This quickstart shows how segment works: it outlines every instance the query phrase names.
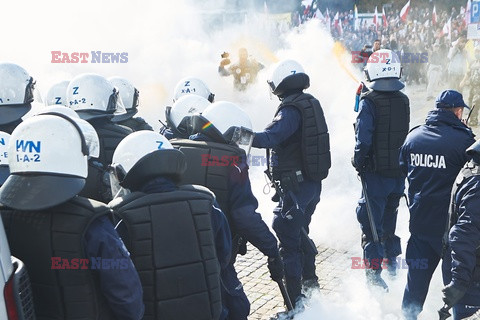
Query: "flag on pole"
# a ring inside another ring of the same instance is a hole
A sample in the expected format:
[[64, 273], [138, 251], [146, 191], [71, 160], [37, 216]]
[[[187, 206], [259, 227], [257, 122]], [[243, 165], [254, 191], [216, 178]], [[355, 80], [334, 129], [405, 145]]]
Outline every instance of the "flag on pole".
[[377, 19], [378, 14], [377, 10], [377, 6], [376, 5], [373, 19], [373, 23], [375, 26], [375, 30], [379, 29], [378, 28], [378, 17]]
[[384, 8], [383, 6], [382, 9], [382, 14], [383, 26], [385, 29], [388, 25], [388, 23], [386, 15]]
[[436, 25], [437, 21], [437, 17], [436, 10], [435, 6], [433, 7], [432, 18], [432, 24], [435, 25]]
[[314, 15], [314, 18], [316, 18], [323, 22], [325, 21], [325, 19], [323, 15], [319, 9], [317, 7], [317, 9]]
[[357, 23], [358, 15], [358, 10], [356, 4], [354, 4], [354, 30], [357, 31], [358, 29]]
[[407, 19], [408, 14], [410, 9], [410, 0], [406, 3], [406, 5], [401, 9], [400, 14], [400, 16], [401, 20], [405, 22]]
[[471, 0], [468, 0], [466, 7], [465, 16], [465, 24], [467, 25], [471, 23]]
[[325, 21], [325, 23], [329, 32], [331, 32], [331, 25], [330, 16], [328, 8], [326, 8]]

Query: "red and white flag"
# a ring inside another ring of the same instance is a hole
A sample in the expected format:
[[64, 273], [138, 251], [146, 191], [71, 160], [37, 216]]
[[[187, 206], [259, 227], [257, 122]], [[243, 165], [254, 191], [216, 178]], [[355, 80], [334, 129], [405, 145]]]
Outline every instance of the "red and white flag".
[[388, 25], [388, 23], [386, 15], [384, 8], [383, 6], [382, 9], [382, 14], [383, 26], [385, 29]]
[[378, 22], [377, 15], [378, 17], [377, 7], [375, 7], [375, 10], [373, 19], [373, 23], [375, 26], [375, 30], [377, 30], [378, 26]]
[[328, 8], [326, 9], [325, 18], [325, 24], [329, 32], [331, 31], [331, 25], [330, 16]]
[[337, 12], [334, 17], [334, 26], [340, 36], [341, 35], [343, 34], [343, 28], [340, 20], [339, 19], [339, 13]]
[[406, 5], [401, 9], [400, 14], [400, 16], [401, 20], [405, 22], [407, 19], [408, 14], [410, 9], [410, 0], [406, 3]]
[[432, 24], [435, 25], [436, 25], [437, 21], [437, 17], [436, 10], [435, 6], [433, 7], [432, 18]]

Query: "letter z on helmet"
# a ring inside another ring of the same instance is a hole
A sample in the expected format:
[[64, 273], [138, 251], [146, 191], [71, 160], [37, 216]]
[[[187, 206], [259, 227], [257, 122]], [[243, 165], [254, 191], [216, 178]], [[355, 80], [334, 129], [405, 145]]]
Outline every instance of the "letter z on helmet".
[[71, 80], [67, 88], [67, 96], [68, 106], [77, 112], [82, 119], [87, 120], [96, 118], [109, 117], [125, 114], [126, 112], [125, 108], [118, 98], [118, 89], [113, 86], [109, 81], [100, 75], [92, 74], [81, 74]]
[[0, 63], [0, 125], [7, 124], [17, 121], [27, 113], [31, 108], [31, 102], [33, 102], [34, 98], [33, 94], [35, 82], [31, 76], [27, 72], [27, 71], [18, 65], [11, 63]]
[[208, 100], [208, 101], [213, 102], [215, 96], [209, 89], [205, 82], [197, 78], [193, 77], [187, 77], [180, 80], [177, 84], [174, 89], [174, 101], [178, 100], [181, 96], [189, 94], [193, 94], [201, 96]]
[[[124, 138], [119, 144], [115, 150], [110, 168], [111, 178], [112, 182], [128, 189], [134, 189], [154, 178], [159, 176], [168, 177], [175, 182], [179, 182], [186, 169], [186, 161], [182, 152], [174, 149], [169, 141], [161, 134], [147, 130], [142, 130], [133, 133]], [[112, 185], [112, 193], [119, 188]]]
[[67, 97], [66, 99], [67, 88], [70, 81], [65, 80], [57, 83], [51, 86], [49, 90], [47, 92], [45, 102], [45, 106], [58, 105], [68, 106], [67, 105]]
[[88, 145], [81, 126], [76, 120], [59, 113], [60, 114], [43, 114], [32, 117], [21, 123], [12, 133], [8, 147], [10, 175], [0, 189], [0, 203], [8, 207], [20, 210], [40, 210], [55, 206], [68, 200], [76, 195], [83, 189], [88, 172], [88, 163], [87, 159], [91, 150], [97, 148]]
[[367, 81], [367, 85], [370, 89], [378, 91], [398, 91], [404, 88], [404, 84], [400, 80], [402, 73], [402, 69], [399, 58], [395, 52], [387, 49], [381, 49], [371, 54], [365, 67], [364, 71]]
[[305, 72], [302, 66], [297, 61], [293, 60], [283, 60], [275, 66], [271, 76], [271, 80], [266, 80], [270, 87], [271, 91], [274, 95], [281, 96], [289, 92], [300, 91], [309, 87], [309, 77]]

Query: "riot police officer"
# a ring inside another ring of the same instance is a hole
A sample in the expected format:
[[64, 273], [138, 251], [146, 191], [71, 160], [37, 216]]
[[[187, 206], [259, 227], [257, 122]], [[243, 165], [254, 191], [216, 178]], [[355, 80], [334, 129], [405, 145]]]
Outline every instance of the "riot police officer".
[[443, 290], [443, 300], [448, 307], [453, 307], [453, 319], [464, 319], [472, 315], [480, 309], [480, 208], [480, 140], [467, 149], [466, 154], [473, 159], [466, 164], [457, 177], [452, 193], [449, 216], [449, 227], [446, 231], [444, 240], [448, 245], [448, 250], [445, 255], [442, 270], [446, 286]]
[[118, 102], [119, 91], [106, 79], [100, 75], [92, 74], [82, 74], [73, 78], [70, 82], [67, 88], [67, 96], [68, 106], [77, 112], [80, 117], [88, 122], [94, 127], [98, 134], [100, 141], [100, 154], [98, 158], [89, 160], [89, 172], [86, 184], [80, 195], [93, 199], [107, 203], [112, 199], [109, 183], [108, 174], [106, 170], [112, 159], [114, 150], [120, 141], [129, 134], [133, 132], [130, 128], [113, 123], [112, 118], [126, 113], [124, 106]]
[[245, 294], [234, 267], [235, 258], [238, 253], [246, 254], [246, 240], [256, 247], [266, 256], [271, 277], [275, 281], [282, 281], [283, 275], [283, 269], [275, 237], [257, 212], [258, 203], [252, 192], [246, 161], [253, 135], [251, 121], [247, 114], [235, 104], [227, 101], [218, 101], [208, 106], [201, 115], [193, 115], [193, 131], [197, 133], [191, 136], [190, 140], [180, 139], [171, 140], [172, 144], [186, 155], [187, 163], [187, 169], [182, 181], [186, 183], [193, 183], [207, 187], [214, 192], [221, 209], [226, 214], [233, 237], [232, 258], [229, 264], [222, 274], [222, 281], [224, 285], [226, 305], [229, 310], [229, 320], [246, 320], [250, 310], [250, 304]]
[[396, 275], [396, 258], [401, 252], [400, 238], [395, 235], [396, 224], [399, 202], [404, 190], [405, 176], [401, 171], [398, 163], [399, 149], [408, 133], [410, 116], [409, 101], [407, 96], [400, 91], [405, 85], [400, 81], [401, 67], [398, 56], [391, 50], [382, 49], [372, 53], [365, 68], [368, 91], [362, 94], [355, 126], [355, 136], [356, 140], [353, 161], [353, 165], [361, 177], [363, 189], [356, 211], [358, 220], [362, 230], [362, 242], [363, 256], [369, 267], [365, 269], [368, 283], [389, 290], [381, 276], [382, 268], [386, 259], [390, 275]]
[[114, 179], [112, 186], [115, 194], [115, 185], [132, 191], [128, 195], [114, 199], [109, 205], [114, 211], [116, 218], [122, 222], [116, 225], [118, 231], [131, 253], [136, 267], [142, 277], [146, 310], [144, 319], [185, 319], [226, 319], [227, 310], [222, 310], [220, 272], [229, 264], [231, 249], [231, 237], [226, 218], [215, 203], [213, 194], [207, 188], [190, 185], [177, 186], [186, 168], [186, 160], [182, 152], [174, 149], [168, 140], [158, 133], [147, 131], [139, 131], [130, 135], [120, 142], [113, 156], [112, 171]]
[[268, 125], [264, 131], [255, 133], [252, 147], [271, 149], [271, 154], [267, 151], [268, 170], [274, 181], [279, 181], [280, 190], [276, 193], [283, 192], [274, 211], [273, 228], [280, 241], [280, 252], [283, 260], [285, 271], [287, 290], [293, 304], [297, 303], [301, 296], [302, 279], [305, 289], [318, 287], [318, 278], [315, 272], [315, 263], [316, 249], [308, 235], [311, 218], [320, 199], [321, 187], [321, 181], [327, 177], [331, 163], [329, 145], [329, 135], [322, 108], [318, 100], [311, 95], [303, 92], [309, 85], [309, 78], [300, 64], [293, 60], [284, 60], [277, 64], [268, 82], [271, 90], [281, 101], [272, 123]]
[[32, 117], [20, 124], [12, 134], [8, 150], [11, 174], [0, 189], [0, 209], [12, 253], [29, 266], [29, 275], [32, 286], [36, 316], [40, 318], [57, 319], [83, 318], [88, 319], [123, 319], [140, 320], [143, 316], [142, 288], [139, 277], [123, 243], [114, 229], [110, 219], [110, 209], [100, 202], [77, 196], [84, 186], [88, 171], [88, 157], [98, 155], [98, 138], [93, 128], [84, 121], [71, 118], [60, 113], [50, 113]]

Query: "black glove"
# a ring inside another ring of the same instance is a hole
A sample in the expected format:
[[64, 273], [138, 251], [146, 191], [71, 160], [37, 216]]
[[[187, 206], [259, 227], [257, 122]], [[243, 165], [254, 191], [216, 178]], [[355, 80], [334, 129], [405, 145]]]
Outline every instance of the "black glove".
[[459, 302], [461, 298], [466, 294], [467, 288], [465, 287], [456, 286], [453, 282], [450, 282], [447, 286], [442, 289], [443, 296], [442, 298], [444, 302], [444, 303], [450, 307], [452, 307]]
[[277, 254], [277, 256], [268, 258], [268, 267], [270, 274], [272, 280], [276, 282], [280, 281], [284, 278], [284, 273], [283, 262], [279, 254]]

